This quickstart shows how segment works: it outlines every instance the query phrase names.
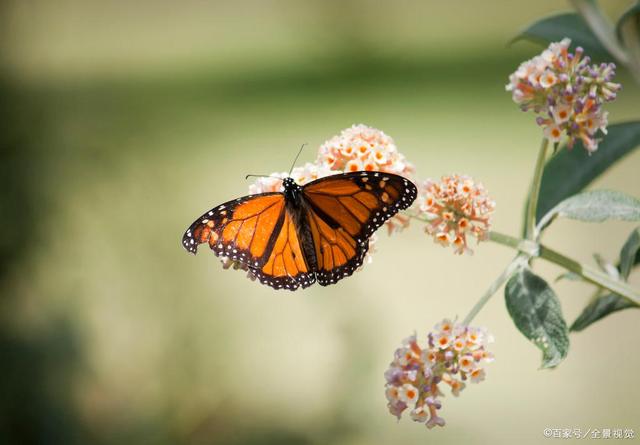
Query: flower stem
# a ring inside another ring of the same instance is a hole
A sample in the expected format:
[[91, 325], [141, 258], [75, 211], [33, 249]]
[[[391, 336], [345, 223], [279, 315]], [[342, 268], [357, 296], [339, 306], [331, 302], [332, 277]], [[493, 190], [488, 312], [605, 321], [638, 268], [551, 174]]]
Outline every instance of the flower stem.
[[536, 257], [540, 257], [580, 276], [589, 282], [623, 297], [636, 304], [640, 304], [640, 294], [625, 282], [613, 278], [608, 275], [579, 262], [543, 245], [528, 240], [524, 240], [496, 232], [489, 232], [489, 238], [490, 240], [517, 250], [529, 258]]
[[504, 270], [480, 298], [462, 322], [463, 325], [468, 325], [497, 291], [511, 276], [517, 269], [519, 267], [526, 262], [527, 256], [526, 254], [520, 253], [510, 262]]
[[536, 163], [530, 191], [527, 209], [525, 216], [525, 238], [530, 240], [534, 237], [537, 208], [541, 181], [549, 143], [548, 138], [543, 138]]

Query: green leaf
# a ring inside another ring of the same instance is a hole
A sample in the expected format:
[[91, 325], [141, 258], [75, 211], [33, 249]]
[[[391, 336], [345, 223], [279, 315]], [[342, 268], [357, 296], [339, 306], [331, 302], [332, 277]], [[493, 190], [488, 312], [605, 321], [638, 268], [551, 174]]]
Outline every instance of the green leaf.
[[545, 281], [524, 266], [512, 276], [505, 288], [505, 294], [507, 309], [516, 326], [524, 336], [533, 342], [543, 353], [542, 368], [549, 368], [557, 366], [567, 355], [569, 347], [569, 342], [567, 326], [562, 314], [559, 300], [553, 291]]
[[640, 264], [640, 251], [638, 251], [635, 258], [633, 265], [634, 266], [638, 266], [636, 265]]
[[590, 155], [584, 149], [580, 141], [570, 150], [563, 148], [546, 164], [541, 183], [540, 194], [536, 216], [538, 221], [558, 203], [582, 190], [617, 161], [640, 146], [640, 121], [610, 125], [608, 134], [599, 145], [598, 150]]
[[572, 331], [580, 331], [596, 321], [614, 312], [629, 308], [637, 308], [639, 306], [628, 300], [615, 294], [608, 294], [597, 298], [588, 305], [573, 323], [570, 329]]
[[539, 221], [538, 226], [544, 228], [554, 218], [558, 216], [573, 219], [590, 222], [601, 222], [610, 219], [629, 221], [636, 221], [640, 220], [640, 200], [620, 192], [604, 190], [596, 190], [580, 193], [568, 198], [557, 205]]
[[598, 61], [611, 61], [613, 58], [592, 32], [581, 16], [575, 13], [565, 13], [544, 18], [537, 21], [530, 25], [511, 41], [527, 40], [545, 44], [562, 40], [563, 38], [568, 37], [572, 40], [572, 47], [581, 46], [592, 59]]
[[[640, 306], [616, 294], [608, 294], [596, 297], [583, 311], [579, 317], [575, 320], [570, 329], [572, 331], [580, 331], [596, 321], [612, 313], [629, 308], [638, 308]], [[626, 281], [637, 257], [640, 253], [640, 226], [632, 232], [623, 246], [620, 253], [620, 260], [618, 268], [621, 278]]]
[[618, 21], [616, 25], [616, 33], [619, 41], [624, 44], [623, 33], [623, 27], [632, 26], [636, 28], [636, 30], [640, 30], [640, 1], [638, 1], [622, 14]]
[[623, 246], [620, 253], [620, 259], [619, 268], [620, 274], [626, 281], [634, 264], [637, 263], [638, 255], [640, 255], [640, 226], [632, 232]]

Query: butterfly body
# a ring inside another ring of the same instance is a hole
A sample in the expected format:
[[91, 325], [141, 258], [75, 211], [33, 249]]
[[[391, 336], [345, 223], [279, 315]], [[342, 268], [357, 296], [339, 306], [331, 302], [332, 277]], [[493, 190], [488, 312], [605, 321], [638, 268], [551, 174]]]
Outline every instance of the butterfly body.
[[309, 205], [305, 201], [303, 193], [303, 187], [298, 185], [292, 178], [288, 177], [283, 179], [283, 192], [285, 200], [285, 206], [287, 211], [291, 217], [299, 239], [300, 239], [302, 251], [309, 265], [309, 270], [315, 270], [317, 267], [317, 259], [313, 247], [313, 240], [311, 231], [306, 214], [309, 210]]
[[351, 275], [362, 263], [369, 246], [368, 239], [377, 228], [399, 211], [408, 208], [418, 195], [415, 185], [401, 176], [379, 172], [353, 172], [324, 177], [303, 186], [298, 185], [292, 178], [283, 178], [283, 191], [246, 196], [223, 204], [202, 215], [185, 232], [182, 243], [186, 250], [195, 254], [199, 244], [208, 243], [215, 254], [244, 264], [261, 282], [274, 288], [294, 290], [301, 286], [305, 288], [316, 282], [325, 287]]

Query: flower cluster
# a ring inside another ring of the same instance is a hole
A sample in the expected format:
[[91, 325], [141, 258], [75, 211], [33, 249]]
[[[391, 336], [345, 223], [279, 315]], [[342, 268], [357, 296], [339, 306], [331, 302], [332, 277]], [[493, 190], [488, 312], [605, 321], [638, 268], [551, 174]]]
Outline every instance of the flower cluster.
[[510, 75], [506, 90], [511, 91], [513, 100], [525, 111], [532, 110], [538, 114], [536, 121], [543, 129], [545, 137], [552, 142], [557, 143], [566, 135], [568, 139], [568, 147], [572, 148], [577, 140], [581, 140], [586, 150], [591, 153], [598, 148], [599, 139], [595, 137], [599, 129], [606, 135], [607, 113], [601, 108], [604, 103], [614, 100], [621, 85], [612, 81], [615, 74], [615, 64], [590, 65], [590, 57], [584, 56], [582, 47], [576, 48], [575, 53], [569, 53], [570, 39], [566, 38], [559, 42], [551, 43], [548, 48], [539, 55], [521, 64], [515, 72]]
[[318, 156], [318, 163], [334, 170], [347, 172], [358, 171], [379, 171], [397, 174], [411, 179], [415, 169], [398, 150], [392, 138], [381, 131], [362, 124], [358, 124], [346, 129], [320, 146]]
[[472, 254], [472, 250], [468, 247], [467, 235], [473, 235], [479, 241], [486, 239], [490, 226], [490, 217], [495, 208], [495, 203], [489, 196], [481, 183], [477, 183], [471, 178], [467, 176], [452, 175], [442, 177], [440, 183], [429, 180], [425, 181], [422, 185], [418, 203], [420, 211], [424, 213], [429, 221], [425, 228], [426, 232], [433, 236], [436, 242], [446, 247], [452, 245], [455, 249], [455, 253], [461, 254], [467, 252]]
[[423, 349], [417, 344], [416, 334], [404, 340], [402, 346], [395, 351], [394, 358], [385, 374], [386, 383], [385, 390], [390, 413], [400, 419], [406, 409], [410, 409], [410, 416], [414, 421], [424, 423], [430, 429], [436, 426], [445, 426], [444, 418], [438, 416], [438, 411], [442, 406], [439, 397], [444, 395], [439, 389], [443, 384], [449, 386], [453, 395], [457, 397], [465, 387], [467, 379], [475, 384], [485, 379], [485, 372], [481, 363], [493, 361], [493, 355], [485, 349], [487, 344], [493, 341], [493, 337], [481, 328], [468, 327], [446, 319], [435, 326], [435, 332], [428, 333], [428, 346]]

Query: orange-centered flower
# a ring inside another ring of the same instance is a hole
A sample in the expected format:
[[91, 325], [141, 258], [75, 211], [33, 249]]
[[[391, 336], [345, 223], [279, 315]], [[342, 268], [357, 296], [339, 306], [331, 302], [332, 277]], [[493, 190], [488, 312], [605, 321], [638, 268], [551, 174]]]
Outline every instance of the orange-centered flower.
[[445, 246], [453, 246], [456, 253], [461, 254], [466, 252], [472, 253], [467, 240], [468, 235], [474, 236], [479, 241], [486, 239], [490, 226], [490, 218], [495, 208], [495, 203], [489, 196], [481, 183], [477, 183], [471, 178], [467, 176], [452, 175], [443, 177], [440, 182], [429, 180], [425, 181], [420, 190], [419, 209], [429, 221], [425, 231], [434, 237], [435, 242]]

